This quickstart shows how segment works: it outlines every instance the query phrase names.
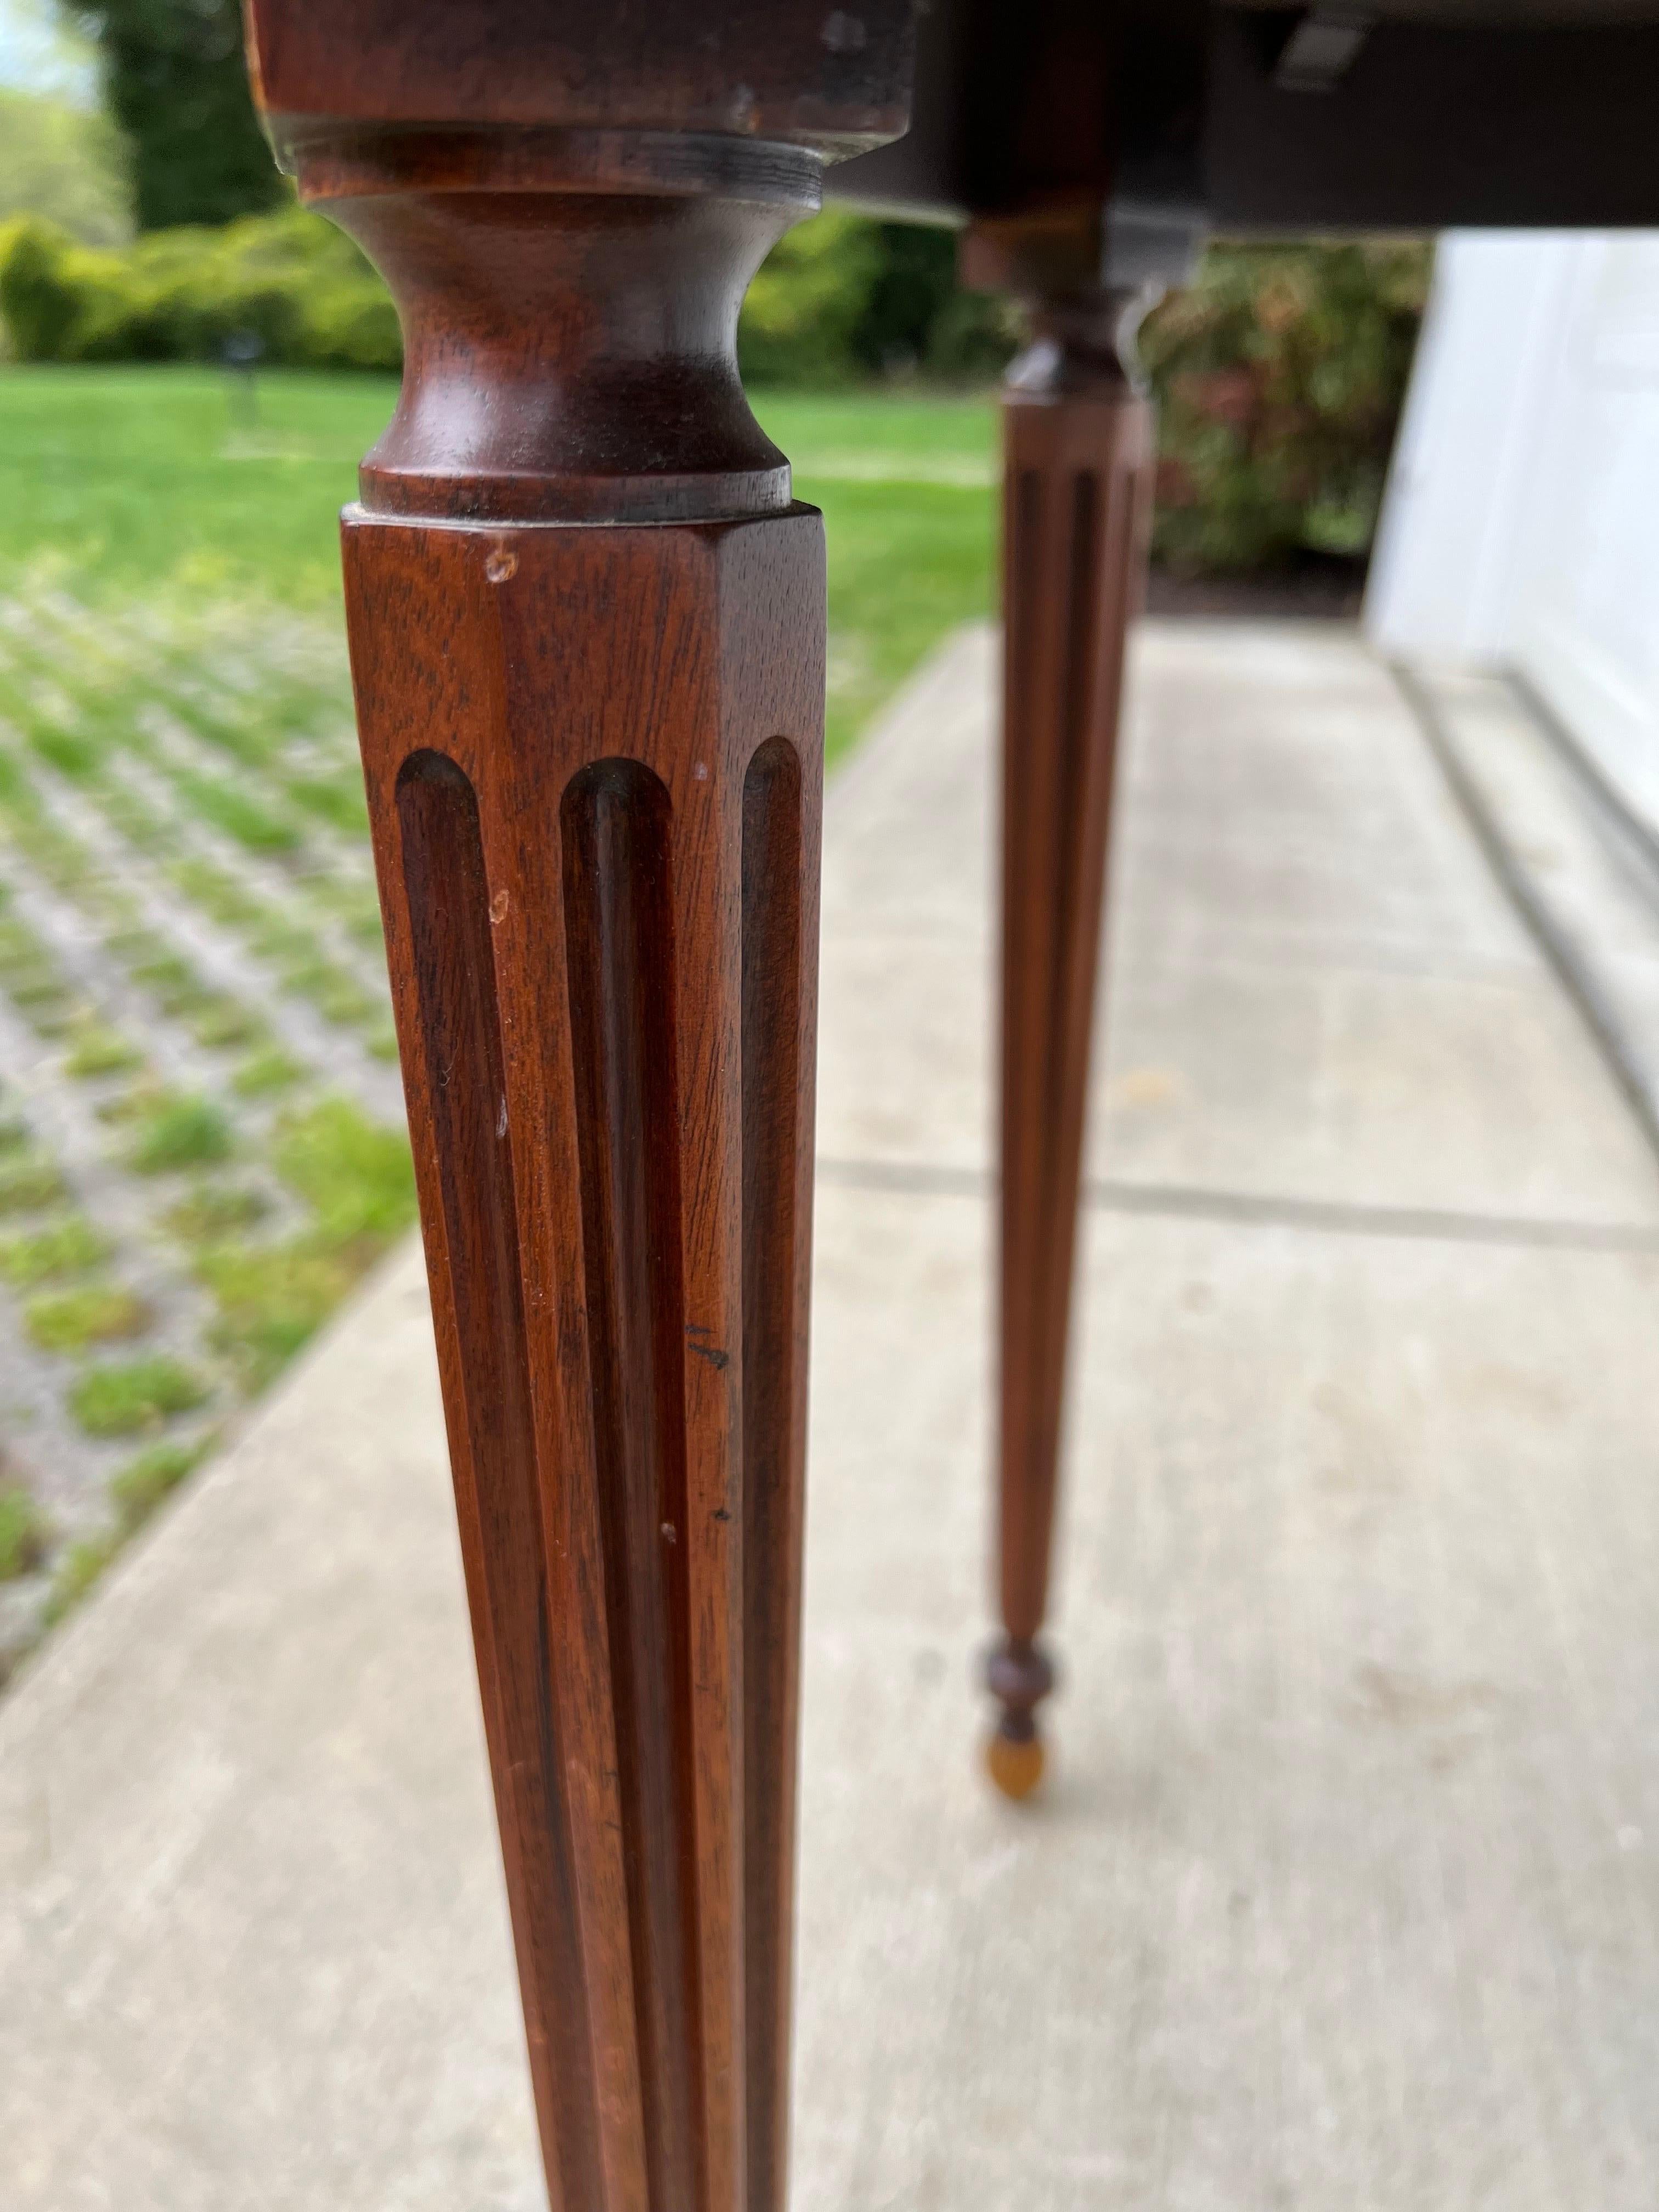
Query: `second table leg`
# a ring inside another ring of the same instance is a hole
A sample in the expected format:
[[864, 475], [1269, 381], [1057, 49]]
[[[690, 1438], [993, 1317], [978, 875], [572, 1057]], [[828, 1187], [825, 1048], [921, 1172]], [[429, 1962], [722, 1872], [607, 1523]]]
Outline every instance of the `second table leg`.
[[1005, 1633], [989, 1658], [987, 1681], [1001, 1710], [988, 1759], [997, 1786], [1016, 1798], [1036, 1786], [1043, 1765], [1035, 1710], [1053, 1686], [1053, 1667], [1038, 1640], [1048, 1602], [1091, 1054], [1127, 625], [1142, 597], [1154, 453], [1152, 412], [1121, 363], [1114, 340], [1128, 302], [1110, 295], [1057, 311], [1012, 373], [1005, 395], [1004, 717], [999, 1501], [1000, 1611]]

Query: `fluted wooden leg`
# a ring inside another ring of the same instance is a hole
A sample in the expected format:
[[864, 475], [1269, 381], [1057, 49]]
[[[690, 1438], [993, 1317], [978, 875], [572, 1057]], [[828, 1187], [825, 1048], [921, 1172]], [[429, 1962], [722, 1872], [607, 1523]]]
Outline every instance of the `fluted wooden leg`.
[[[347, 572], [362, 734], [419, 1179], [465, 1558], [545, 2154], [567, 2212], [720, 2205], [781, 2201], [808, 1251], [823, 588], [821, 525], [804, 514], [725, 526], [442, 530], [362, 515], [346, 525]], [[756, 633], [793, 641], [789, 654], [756, 654]]]
[[[362, 753], [421, 1203], [462, 1549], [544, 2162], [554, 2212], [781, 2212], [785, 2195], [824, 643], [823, 532], [744, 402], [732, 346], [743, 286], [775, 236], [817, 202], [821, 148], [678, 132], [320, 123], [301, 106], [289, 126], [304, 189], [362, 240], [392, 284], [406, 336], [404, 391], [343, 523], [347, 611]], [[423, 0], [411, 66], [466, 24]], [[550, 46], [539, 83], [554, 105], [570, 57]], [[295, 15], [273, 61], [288, 68], [313, 19]], [[608, 18], [592, 10], [576, 28], [601, 41]]]
[[1120, 368], [1112, 342], [1124, 302], [1109, 301], [1060, 316], [1013, 370], [1005, 398], [1005, 623], [1000, 1281], [1000, 1593], [1004, 1636], [988, 1662], [988, 1683], [1000, 1709], [988, 1761], [998, 1786], [1017, 1798], [1036, 1785], [1043, 1763], [1035, 1710], [1053, 1686], [1053, 1668], [1038, 1639], [1048, 1601], [1087, 1091], [1127, 628], [1142, 592], [1152, 461], [1152, 412]]

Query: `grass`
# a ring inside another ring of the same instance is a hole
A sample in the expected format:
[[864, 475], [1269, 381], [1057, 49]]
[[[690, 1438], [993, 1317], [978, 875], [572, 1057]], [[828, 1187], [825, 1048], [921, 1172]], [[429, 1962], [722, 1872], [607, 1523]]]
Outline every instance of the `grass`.
[[0, 1583], [16, 1579], [34, 1571], [46, 1559], [48, 1528], [44, 1517], [28, 1494], [17, 1487], [0, 1488]]
[[133, 1070], [143, 1064], [143, 1053], [114, 1030], [100, 1023], [84, 1024], [75, 1034], [66, 1061], [66, 1071], [72, 1078], [89, 1079]]
[[[332, 611], [339, 605], [337, 510], [356, 495], [356, 462], [386, 425], [396, 393], [392, 380], [269, 372], [259, 379], [260, 436], [231, 442], [225, 380], [212, 369], [157, 368], [15, 368], [0, 372], [0, 576], [49, 558], [82, 596], [99, 599], [172, 592], [191, 597], [262, 594], [299, 610]], [[761, 392], [752, 396], [762, 424], [794, 462], [797, 495], [823, 508], [827, 522], [832, 669], [829, 737], [832, 756], [947, 629], [988, 608], [992, 559], [994, 408], [984, 398], [877, 391], [822, 395]], [[240, 805], [233, 787], [198, 778], [191, 800], [254, 851], [283, 851], [295, 832], [265, 809]], [[299, 807], [361, 823], [361, 796], [346, 780], [293, 787]]]
[[89, 1284], [66, 1290], [39, 1294], [24, 1307], [24, 1323], [32, 1340], [45, 1350], [65, 1354], [82, 1352], [94, 1345], [134, 1336], [144, 1330], [150, 1315], [143, 1301], [130, 1291], [113, 1285]]
[[83, 1273], [102, 1264], [109, 1257], [109, 1241], [83, 1216], [70, 1216], [30, 1233], [0, 1239], [0, 1278], [14, 1287], [25, 1288]]
[[412, 1166], [404, 1134], [377, 1126], [347, 1099], [329, 1099], [279, 1119], [270, 1154], [276, 1172], [311, 1212], [308, 1228], [276, 1243], [258, 1243], [236, 1233], [258, 1215], [237, 1218], [240, 1207], [258, 1194], [202, 1191], [168, 1217], [176, 1231], [196, 1248], [194, 1273], [216, 1300], [215, 1346], [231, 1359], [246, 1388], [260, 1389], [316, 1333], [361, 1276], [415, 1218]]
[[258, 1016], [234, 999], [221, 994], [212, 994], [202, 1000], [191, 1012], [190, 1025], [192, 1035], [202, 1046], [215, 1050], [251, 1045], [264, 1036], [264, 1028]]
[[188, 1244], [213, 1243], [252, 1225], [270, 1212], [270, 1200], [258, 1189], [232, 1185], [205, 1183], [168, 1210], [164, 1221], [171, 1232]]
[[109, 1564], [118, 1547], [120, 1536], [114, 1531], [76, 1540], [68, 1547], [57, 1568], [45, 1613], [46, 1624], [52, 1625], [61, 1620], [86, 1595]]
[[231, 1088], [240, 1096], [249, 1099], [274, 1095], [292, 1087], [305, 1073], [300, 1063], [279, 1047], [271, 1046], [254, 1053], [237, 1067], [231, 1079]]
[[0, 1159], [0, 1216], [38, 1210], [54, 1203], [65, 1194], [60, 1172], [53, 1163], [30, 1153], [13, 1159]]
[[145, 1103], [140, 1109], [128, 1158], [131, 1165], [142, 1175], [161, 1174], [216, 1163], [230, 1157], [235, 1141], [229, 1120], [223, 1109], [206, 1098], [161, 1095]]
[[29, 563], [45, 547], [60, 550], [81, 592], [140, 595], [170, 580], [202, 592], [264, 587], [283, 601], [320, 609], [337, 595], [337, 508], [355, 494], [355, 460], [385, 426], [391, 393], [386, 380], [270, 374], [261, 379], [261, 407], [271, 459], [229, 459], [225, 380], [212, 370], [160, 368], [12, 369], [0, 375], [0, 569]]
[[186, 805], [204, 821], [256, 855], [289, 853], [301, 842], [297, 830], [229, 781], [186, 772], [177, 778], [179, 787]]
[[110, 1492], [118, 1516], [122, 1533], [130, 1534], [149, 1519], [156, 1508], [201, 1460], [204, 1448], [199, 1444], [161, 1443], [137, 1455], [111, 1480]]
[[179, 1361], [165, 1355], [149, 1355], [140, 1358], [92, 1367], [78, 1379], [69, 1396], [71, 1413], [88, 1435], [101, 1438], [131, 1436], [157, 1428], [171, 1415], [192, 1410], [206, 1400], [209, 1387], [197, 1373]]
[[[106, 1438], [144, 1445], [109, 1484], [106, 1528], [72, 1541], [61, 1521], [27, 1522], [27, 1553], [54, 1618], [69, 1608], [200, 1455], [196, 1407], [225, 1410], [261, 1388], [317, 1330], [416, 1213], [407, 1138], [335, 1090], [384, 1101], [385, 1079], [365, 1064], [395, 1059], [342, 653], [337, 513], [395, 396], [389, 380], [264, 374], [258, 436], [230, 437], [223, 380], [210, 369], [0, 368], [0, 994], [40, 1040], [47, 1088], [0, 1119], [0, 1285], [15, 1301], [23, 1359], [45, 1359], [78, 1434], [61, 1445], [95, 1498], [104, 1493]], [[993, 409], [982, 400], [876, 392], [823, 397], [762, 393], [757, 412], [795, 465], [797, 495], [825, 511], [830, 625], [829, 740], [832, 757], [946, 631], [989, 604]], [[106, 1133], [95, 1173], [53, 1134], [52, 1084], [64, 1080]], [[15, 1484], [0, 1498], [0, 1561], [26, 1552]], [[73, 940], [5, 890], [11, 857], [45, 915], [73, 909]], [[302, 1002], [291, 1051], [276, 1039], [273, 996]], [[162, 1338], [173, 1284], [187, 1296], [191, 1336]], [[206, 956], [202, 933], [221, 930], [235, 949], [228, 972]], [[111, 1176], [128, 1177], [123, 1209], [100, 1214]], [[251, 962], [246, 988], [220, 979]], [[313, 1047], [313, 1012], [331, 1033]]]
[[373, 1254], [362, 1243], [343, 1248], [316, 1237], [301, 1237], [276, 1246], [229, 1246], [206, 1250], [198, 1263], [198, 1277], [214, 1295], [219, 1318], [214, 1334], [216, 1346], [233, 1358], [246, 1387], [257, 1389], [270, 1380], [320, 1328], [361, 1277]]
[[416, 1206], [413, 1170], [404, 1136], [374, 1125], [348, 1100], [326, 1100], [305, 1112], [285, 1116], [278, 1127], [271, 1157], [278, 1174], [313, 1210], [317, 1234], [331, 1245], [341, 1246], [367, 1240], [380, 1248], [414, 1221]]
[[317, 778], [305, 777], [293, 779], [289, 785], [289, 794], [296, 805], [337, 829], [367, 838], [368, 832], [368, 804], [361, 775], [354, 773], [350, 777]]

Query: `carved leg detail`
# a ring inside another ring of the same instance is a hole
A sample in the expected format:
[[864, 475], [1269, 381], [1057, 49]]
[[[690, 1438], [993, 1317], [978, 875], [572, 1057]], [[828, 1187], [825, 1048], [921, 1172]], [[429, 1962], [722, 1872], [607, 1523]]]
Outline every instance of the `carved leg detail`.
[[[1000, 1609], [1006, 1636], [988, 1662], [988, 1686], [1002, 1709], [988, 1759], [998, 1787], [1017, 1798], [1036, 1787], [1043, 1765], [1035, 1710], [1053, 1686], [1053, 1667], [1037, 1641], [1047, 1603], [1089, 1069], [1127, 626], [1142, 591], [1153, 453], [1152, 415], [1106, 345], [1078, 343], [1075, 319], [1015, 366], [1005, 403], [1005, 719], [1000, 1474]], [[1124, 303], [1107, 301], [1082, 328], [1110, 334]]]
[[[809, 1212], [823, 586], [820, 523], [808, 514], [723, 525], [482, 530], [349, 518], [347, 574], [364, 751], [422, 1195], [463, 1543], [545, 2155], [565, 2212], [779, 2204], [781, 2191]], [[792, 642], [787, 657], [750, 651], [755, 623]]]
[[743, 283], [775, 236], [817, 197], [815, 154], [671, 135], [324, 130], [301, 125], [301, 179], [372, 251], [398, 295], [407, 342], [404, 392], [343, 522], [347, 609], [362, 745], [421, 1201], [461, 1540], [544, 2162], [555, 2212], [781, 2212], [785, 2184], [823, 686], [824, 560], [821, 518], [790, 502], [787, 467], [747, 411], [731, 349]]

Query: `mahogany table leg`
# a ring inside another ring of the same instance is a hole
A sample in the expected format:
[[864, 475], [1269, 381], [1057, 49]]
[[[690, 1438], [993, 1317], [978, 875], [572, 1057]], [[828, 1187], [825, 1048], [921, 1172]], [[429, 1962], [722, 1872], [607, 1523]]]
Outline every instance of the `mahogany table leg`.
[[462, 1545], [544, 2159], [555, 2212], [779, 2212], [784, 2190], [825, 588], [821, 518], [789, 502], [787, 471], [744, 405], [729, 349], [738, 297], [766, 245], [816, 194], [817, 162], [787, 148], [516, 134], [505, 146], [414, 129], [312, 161], [307, 184], [368, 246], [398, 294], [408, 341], [404, 394], [343, 524], [348, 613], [362, 748], [422, 1206]]
[[1143, 591], [1153, 456], [1152, 410], [1123, 368], [1116, 339], [1133, 303], [1113, 295], [1053, 308], [1038, 318], [1038, 341], [1013, 367], [1005, 393], [1005, 622], [1001, 1113], [1000, 1532], [1002, 1639], [988, 1660], [988, 1684], [1001, 1709], [988, 1761], [997, 1786], [1016, 1799], [1036, 1786], [1043, 1765], [1035, 1710], [1054, 1685], [1053, 1666], [1038, 1641], [1048, 1597], [1087, 1090], [1127, 628]]

